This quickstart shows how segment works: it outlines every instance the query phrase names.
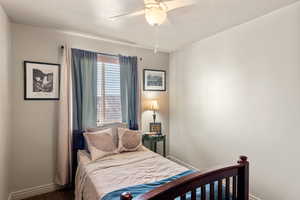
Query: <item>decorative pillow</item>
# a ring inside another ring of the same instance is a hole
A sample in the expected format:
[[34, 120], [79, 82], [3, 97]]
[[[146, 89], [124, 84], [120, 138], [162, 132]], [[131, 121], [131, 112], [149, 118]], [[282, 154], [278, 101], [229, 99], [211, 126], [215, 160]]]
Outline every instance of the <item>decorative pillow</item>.
[[123, 128], [118, 128], [118, 135], [119, 139], [118, 150], [119, 152], [130, 151], [135, 151], [139, 150], [142, 146], [142, 141], [141, 143], [142, 137], [142, 132], [138, 131], [135, 131]]
[[117, 153], [117, 149], [114, 143], [113, 137], [112, 134], [112, 129], [105, 129], [107, 130], [103, 130], [95, 132], [88, 132], [84, 133], [84, 136], [88, 146], [88, 149], [91, 155], [92, 160], [95, 160], [106, 156], [109, 155]]
[[127, 124], [125, 123], [112, 123], [110, 124], [106, 124], [102, 126], [95, 128], [89, 128], [88, 127], [87, 132], [95, 132], [104, 130], [112, 128], [110, 129], [112, 129], [112, 133], [115, 146], [118, 147], [118, 130], [116, 129], [121, 128], [127, 128]]

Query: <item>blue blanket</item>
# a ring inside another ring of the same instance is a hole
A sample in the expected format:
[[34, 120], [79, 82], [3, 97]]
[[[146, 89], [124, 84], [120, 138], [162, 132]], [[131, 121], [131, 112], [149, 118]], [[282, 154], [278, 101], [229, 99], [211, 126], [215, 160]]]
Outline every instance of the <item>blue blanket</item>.
[[[187, 171], [186, 171], [177, 175], [155, 182], [147, 184], [145, 184], [137, 185], [121, 189], [111, 192], [105, 195], [102, 199], [103, 200], [120, 200], [120, 195], [124, 192], [129, 192], [133, 195], [134, 199], [139, 196], [144, 194], [162, 185], [175, 180], [179, 178], [197, 172], [194, 170], [189, 170]], [[200, 188], [196, 190], [198, 199], [201, 194], [201, 192]], [[187, 200], [188, 200], [191, 198], [191, 194], [189, 192], [186, 197]], [[215, 187], [215, 191], [218, 191], [217, 190], [218, 185], [216, 182]], [[206, 188], [207, 194], [209, 190], [209, 185], [207, 185]], [[216, 192], [215, 197], [217, 197], [217, 192]]]
[[168, 178], [156, 182], [145, 184], [137, 185], [125, 188], [111, 192], [106, 195], [101, 199], [104, 200], [120, 200], [120, 195], [124, 192], [129, 192], [134, 196], [132, 197], [136, 197], [156, 188], [162, 185], [177, 179], [179, 178], [193, 173], [197, 171], [194, 170], [189, 170], [184, 172]]

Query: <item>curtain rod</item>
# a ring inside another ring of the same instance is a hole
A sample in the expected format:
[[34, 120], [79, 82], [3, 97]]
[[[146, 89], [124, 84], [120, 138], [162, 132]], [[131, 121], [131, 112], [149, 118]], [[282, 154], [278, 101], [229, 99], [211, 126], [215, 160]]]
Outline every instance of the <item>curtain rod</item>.
[[[111, 54], [106, 53], [102, 53], [96, 52], [98, 54], [109, 56], [115, 57], [119, 57], [119, 55]], [[64, 49], [64, 45], [61, 45], [61, 49]], [[138, 58], [142, 61], [142, 57]]]

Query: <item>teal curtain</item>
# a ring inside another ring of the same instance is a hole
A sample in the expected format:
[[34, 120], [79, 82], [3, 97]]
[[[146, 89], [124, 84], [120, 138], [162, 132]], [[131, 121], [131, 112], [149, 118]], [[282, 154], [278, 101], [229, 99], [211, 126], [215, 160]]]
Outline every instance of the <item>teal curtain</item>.
[[121, 96], [122, 118], [123, 122], [127, 123], [130, 129], [137, 130], [138, 128], [138, 108], [139, 104], [138, 81], [137, 57], [133, 57], [123, 56], [119, 55], [120, 71], [120, 76]]
[[72, 68], [73, 90], [73, 129], [78, 131], [83, 130], [87, 128], [96, 127], [97, 113], [97, 53], [93, 52], [76, 49], [72, 49]]

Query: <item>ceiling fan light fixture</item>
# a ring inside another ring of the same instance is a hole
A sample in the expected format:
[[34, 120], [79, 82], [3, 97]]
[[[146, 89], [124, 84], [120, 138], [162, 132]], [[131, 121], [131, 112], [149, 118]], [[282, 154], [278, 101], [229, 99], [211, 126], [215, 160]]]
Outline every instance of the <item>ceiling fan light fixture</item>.
[[152, 26], [156, 26], [160, 25], [166, 20], [167, 14], [166, 10], [159, 6], [152, 6], [154, 7], [149, 7], [145, 9], [145, 17], [148, 23]]

